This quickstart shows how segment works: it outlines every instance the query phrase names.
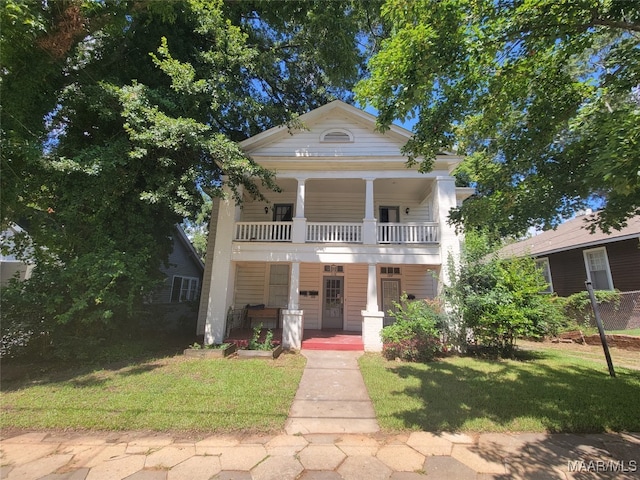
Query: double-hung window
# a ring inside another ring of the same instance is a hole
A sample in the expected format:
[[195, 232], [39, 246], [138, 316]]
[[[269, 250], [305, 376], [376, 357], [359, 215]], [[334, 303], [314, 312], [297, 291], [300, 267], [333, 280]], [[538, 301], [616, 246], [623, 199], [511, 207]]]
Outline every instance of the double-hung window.
[[549, 259], [546, 257], [542, 258], [535, 259], [536, 266], [541, 272], [543, 276], [545, 281], [548, 285], [546, 289], [541, 291], [544, 293], [553, 293], [553, 288], [552, 279], [550, 270]]
[[172, 281], [171, 302], [174, 303], [197, 300], [198, 295], [199, 279], [194, 277], [174, 276]]
[[584, 258], [587, 276], [587, 278], [592, 284], [594, 290], [613, 290], [613, 284], [606, 249], [606, 247], [592, 249], [583, 251]]
[[289, 274], [289, 265], [285, 264], [274, 264], [270, 266], [268, 305], [272, 307], [281, 307], [285, 308], [288, 306]]

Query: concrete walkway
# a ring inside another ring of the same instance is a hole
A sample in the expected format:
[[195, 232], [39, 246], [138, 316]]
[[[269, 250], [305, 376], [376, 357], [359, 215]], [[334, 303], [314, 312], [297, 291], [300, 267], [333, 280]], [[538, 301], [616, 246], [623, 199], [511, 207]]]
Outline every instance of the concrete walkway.
[[380, 431], [374, 410], [358, 366], [358, 359], [363, 352], [349, 351], [327, 351], [303, 350], [302, 354], [308, 359], [285, 428], [286, 433], [291, 435], [315, 433], [374, 433]]
[[0, 434], [0, 478], [10, 480], [368, 480], [418, 480], [589, 479], [593, 478], [640, 479], [640, 434], [565, 435], [561, 434], [487, 434], [472, 436], [462, 434], [417, 432], [396, 435], [380, 433], [357, 363], [358, 352], [303, 351], [308, 361], [286, 425], [286, 432], [274, 435], [207, 436], [183, 438], [168, 435], [137, 432], [92, 433], [4, 432]]
[[191, 439], [131, 432], [90, 434], [31, 432], [1, 439], [2, 463], [0, 478], [11, 480], [206, 480], [405, 480], [576, 479], [640, 479], [640, 434], [565, 435], [561, 434], [486, 434], [475, 437], [457, 434], [417, 432], [399, 435], [361, 434], [324, 434], [253, 436], [219, 436]]

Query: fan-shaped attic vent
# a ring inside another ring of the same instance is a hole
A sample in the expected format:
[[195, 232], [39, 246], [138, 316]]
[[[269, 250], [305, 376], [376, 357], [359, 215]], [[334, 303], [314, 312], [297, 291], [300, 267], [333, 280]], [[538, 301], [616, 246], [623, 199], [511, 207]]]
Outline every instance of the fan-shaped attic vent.
[[353, 135], [349, 131], [342, 129], [332, 129], [326, 131], [322, 133], [320, 137], [320, 141], [324, 143], [348, 143], [353, 142]]

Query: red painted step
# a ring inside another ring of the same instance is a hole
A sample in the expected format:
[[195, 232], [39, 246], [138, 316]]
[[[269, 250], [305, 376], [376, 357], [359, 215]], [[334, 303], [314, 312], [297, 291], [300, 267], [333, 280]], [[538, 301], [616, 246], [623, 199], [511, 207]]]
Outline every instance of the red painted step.
[[360, 334], [352, 334], [343, 332], [337, 333], [332, 333], [324, 331], [312, 332], [305, 332], [305, 337], [302, 342], [302, 349], [315, 350], [353, 351], [364, 351], [364, 345]]

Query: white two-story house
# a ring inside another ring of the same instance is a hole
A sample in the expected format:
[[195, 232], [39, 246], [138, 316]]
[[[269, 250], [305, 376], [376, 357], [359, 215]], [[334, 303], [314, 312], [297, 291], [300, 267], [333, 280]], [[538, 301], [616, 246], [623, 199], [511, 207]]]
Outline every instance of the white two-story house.
[[341, 101], [335, 101], [299, 117], [305, 128], [293, 131], [285, 127], [274, 128], [243, 141], [241, 146], [256, 162], [274, 171], [281, 192], [264, 191], [268, 203], [245, 198], [242, 205], [236, 205], [232, 198], [216, 199], [214, 204], [200, 307], [197, 333], [205, 336], [205, 343], [221, 343], [224, 339], [229, 309], [259, 304], [279, 311], [277, 328], [281, 328], [284, 347], [299, 349], [304, 330], [334, 329], [361, 333], [365, 350], [381, 350], [380, 332], [388, 311], [403, 292], [418, 298], [435, 298], [444, 279], [448, 256], [459, 252], [459, 239], [447, 221], [448, 211], [473, 192], [468, 188], [457, 188], [451, 173], [462, 159], [454, 154], [439, 154], [431, 172], [423, 174], [417, 168], [407, 168], [401, 148], [411, 136], [410, 131], [394, 126], [382, 134], [375, 129], [375, 117]]

